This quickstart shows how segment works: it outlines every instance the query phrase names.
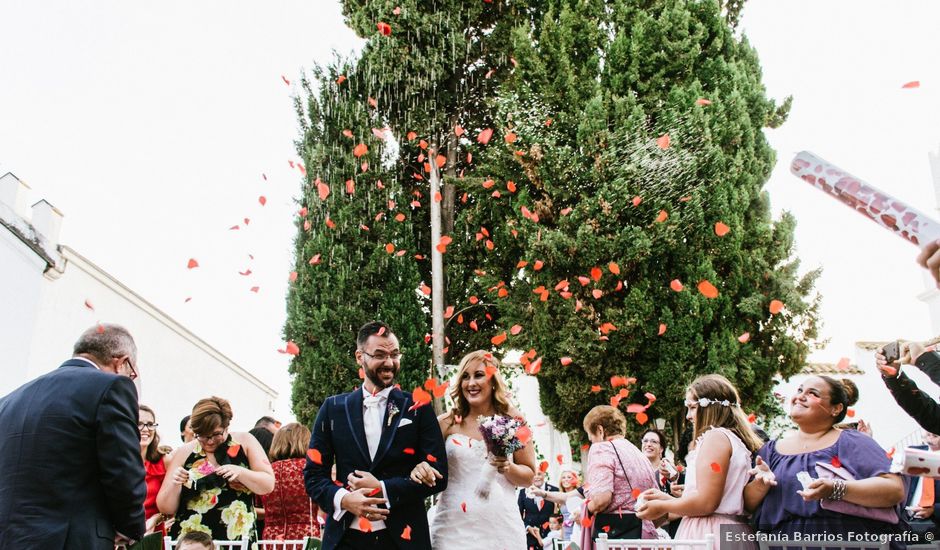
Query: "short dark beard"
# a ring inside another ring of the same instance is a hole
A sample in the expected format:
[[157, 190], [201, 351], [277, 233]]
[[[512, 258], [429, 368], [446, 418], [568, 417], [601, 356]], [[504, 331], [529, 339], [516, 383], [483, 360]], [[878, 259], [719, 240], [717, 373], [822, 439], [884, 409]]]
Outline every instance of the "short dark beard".
[[378, 375], [375, 370], [371, 370], [367, 367], [363, 365], [363, 370], [367, 379], [376, 387], [379, 392], [389, 387], [391, 387], [395, 384], [397, 376], [397, 372], [388, 385], [384, 385], [384, 383]]

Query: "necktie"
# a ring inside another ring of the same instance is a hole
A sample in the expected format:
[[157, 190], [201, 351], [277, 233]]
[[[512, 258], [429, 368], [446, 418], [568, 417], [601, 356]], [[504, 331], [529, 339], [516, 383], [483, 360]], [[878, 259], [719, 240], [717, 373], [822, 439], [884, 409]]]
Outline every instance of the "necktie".
[[934, 480], [931, 478], [921, 477], [922, 493], [918, 506], [926, 508], [933, 507], [935, 500], [935, 489]]
[[382, 404], [386, 400], [378, 396], [366, 396], [364, 399], [365, 412], [364, 417], [364, 429], [366, 434], [370, 457], [374, 459], [378, 446], [382, 431], [381, 426], [383, 414]]

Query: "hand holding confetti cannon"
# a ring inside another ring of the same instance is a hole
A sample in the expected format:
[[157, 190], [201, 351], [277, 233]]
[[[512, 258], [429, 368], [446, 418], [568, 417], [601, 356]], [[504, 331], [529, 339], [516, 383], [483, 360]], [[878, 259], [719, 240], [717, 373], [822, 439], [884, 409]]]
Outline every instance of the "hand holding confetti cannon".
[[870, 219], [922, 248], [918, 261], [923, 267], [928, 268], [940, 288], [940, 223], [907, 204], [807, 151], [802, 151], [795, 156], [791, 164], [791, 173], [837, 199]]

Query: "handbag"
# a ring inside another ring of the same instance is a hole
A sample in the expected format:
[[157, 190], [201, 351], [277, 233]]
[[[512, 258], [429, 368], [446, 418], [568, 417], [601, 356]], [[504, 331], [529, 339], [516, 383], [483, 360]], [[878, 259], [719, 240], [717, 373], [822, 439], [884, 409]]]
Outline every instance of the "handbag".
[[[891, 524], [899, 524], [899, 517], [895, 507], [867, 507], [841, 500], [836, 501], [832, 500], [822, 499], [820, 503], [821, 508], [830, 511]], [[844, 481], [852, 481], [856, 478], [844, 468], [835, 466], [826, 462], [817, 462], [815, 467], [818, 479], [840, 479]]]
[[[626, 512], [604, 513], [599, 513], [595, 515], [592, 531], [592, 539], [596, 539], [600, 532], [605, 532], [610, 539], [638, 539], [642, 538], [642, 521], [636, 515], [634, 510], [627, 510]], [[613, 442], [611, 441], [613, 448], [632, 494], [633, 488], [621, 459]]]

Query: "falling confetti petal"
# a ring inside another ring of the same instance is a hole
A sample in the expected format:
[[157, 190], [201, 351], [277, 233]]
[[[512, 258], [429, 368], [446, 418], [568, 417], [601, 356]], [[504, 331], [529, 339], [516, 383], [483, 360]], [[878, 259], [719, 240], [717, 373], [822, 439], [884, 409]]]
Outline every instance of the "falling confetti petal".
[[477, 137], [477, 142], [484, 145], [488, 144], [488, 143], [492, 137], [493, 133], [493, 129], [487, 128], [479, 133]]
[[711, 101], [705, 98], [700, 98], [695, 101], [696, 105], [703, 106], [711, 105], [712, 103]]
[[670, 282], [670, 287], [673, 291], [677, 292], [681, 292], [684, 288], [682, 282], [677, 279], [675, 279]]
[[325, 201], [330, 194], [330, 189], [328, 185], [323, 183], [318, 177], [315, 182], [317, 187], [318, 193], [320, 200]]
[[188, 261], [187, 268], [189, 269], [193, 269], [199, 267], [199, 263], [195, 259], [191, 259]]
[[668, 217], [668, 213], [664, 210], [660, 210], [655, 220], [655, 222], [660, 223], [664, 222]]
[[721, 467], [718, 463], [714, 462], [713, 461], [710, 465], [710, 466], [713, 472], [718, 473], [722, 472], [721, 471]]
[[714, 229], [716, 236], [722, 237], [726, 235], [730, 230], [729, 226], [719, 221], [715, 223]]
[[850, 359], [847, 357], [841, 357], [837, 364], [837, 369], [841, 371], [844, 371], [848, 369], [850, 365]]
[[771, 301], [769, 306], [769, 310], [771, 314], [777, 314], [783, 309], [784, 305], [782, 301], [776, 299]]
[[91, 301], [87, 299], [86, 299], [84, 303], [85, 307], [93, 312], [95, 309]]
[[573, 361], [571, 357], [563, 357], [559, 359], [562, 366], [567, 366], [572, 365]]
[[390, 36], [392, 33], [392, 29], [390, 25], [384, 22], [380, 22], [376, 24], [378, 32], [385, 36]]
[[838, 456], [836, 455], [832, 457], [831, 462], [832, 466], [836, 468], [841, 468], [842, 466], [841, 462]]
[[656, 141], [659, 148], [664, 150], [670, 147], [671, 141], [668, 133], [659, 137]]
[[658, 333], [660, 336], [664, 334], [667, 330], [667, 325], [664, 323], [660, 323]]
[[701, 294], [707, 298], [713, 299], [718, 297], [719, 293], [717, 289], [713, 284], [706, 280], [701, 280], [698, 285], [698, 289]]
[[307, 456], [310, 460], [316, 464], [321, 465], [323, 464], [322, 460], [322, 456], [320, 451], [316, 449], [308, 449]]
[[919, 88], [920, 86], [920, 82], [918, 81], [911, 81], [902, 85], [902, 89], [910, 89]]
[[516, 335], [520, 334], [523, 328], [522, 326], [517, 324], [518, 325], [513, 325], [510, 330], [510, 334], [515, 336]]
[[[405, 525], [404, 529], [400, 537], [404, 540], [410, 541], [411, 539], [411, 531], [412, 529], [410, 525]], [[397, 7], [396, 10], [398, 9]]]
[[743, 344], [748, 342], [751, 336], [749, 332], [746, 332], [742, 334], [736, 339]]

